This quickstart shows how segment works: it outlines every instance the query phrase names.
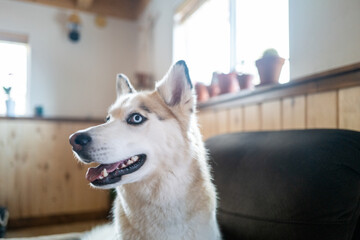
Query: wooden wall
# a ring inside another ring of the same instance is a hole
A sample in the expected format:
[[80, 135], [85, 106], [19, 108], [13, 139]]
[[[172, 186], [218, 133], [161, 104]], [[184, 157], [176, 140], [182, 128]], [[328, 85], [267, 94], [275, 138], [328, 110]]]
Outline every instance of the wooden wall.
[[96, 123], [61, 121], [52, 121], [28, 119], [0, 119], [0, 206], [6, 206], [9, 210], [11, 220], [42, 217], [47, 216], [105, 211], [109, 210], [110, 204], [108, 191], [91, 189], [85, 178], [87, 167], [77, 162], [73, 156], [69, 142], [69, 135], [78, 130], [83, 129], [95, 124]]
[[344, 88], [335, 90], [284, 97], [256, 103], [252, 104], [229, 104], [229, 108], [224, 104], [220, 107], [208, 107], [200, 110], [198, 117], [202, 133], [205, 139], [218, 134], [225, 133], [243, 131], [278, 130], [287, 129], [333, 128], [349, 129], [360, 131], [360, 86]]

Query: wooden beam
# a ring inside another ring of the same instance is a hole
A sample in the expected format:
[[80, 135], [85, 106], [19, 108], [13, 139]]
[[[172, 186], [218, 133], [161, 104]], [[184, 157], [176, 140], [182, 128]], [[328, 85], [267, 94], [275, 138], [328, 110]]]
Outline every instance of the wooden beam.
[[53, 1], [47, 0], [21, 0], [19, 1], [34, 3], [47, 5], [57, 7], [72, 9], [74, 9], [76, 8], [76, 4], [75, 0], [51, 0]]
[[140, 17], [141, 14], [143, 13], [147, 6], [150, 2], [152, 0], [139, 0], [139, 3], [137, 5], [137, 9], [136, 16], [137, 18]]
[[102, 15], [108, 17], [113, 17], [122, 19], [135, 20], [139, 17], [146, 7], [151, 0], [19, 0], [21, 1], [33, 3], [42, 4], [50, 6], [63, 8], [82, 11], [96, 14], [97, 15]]
[[93, 4], [94, 0], [77, 0], [77, 6], [81, 9], [87, 9]]

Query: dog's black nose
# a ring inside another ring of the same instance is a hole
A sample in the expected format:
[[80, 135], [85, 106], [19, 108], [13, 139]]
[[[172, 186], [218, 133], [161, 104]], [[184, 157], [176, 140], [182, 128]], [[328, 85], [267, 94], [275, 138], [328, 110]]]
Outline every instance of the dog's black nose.
[[89, 135], [83, 134], [78, 135], [75, 139], [75, 143], [79, 145], [84, 146], [88, 144], [90, 141], [91, 143], [91, 137]]
[[74, 151], [78, 152], [83, 150], [83, 146], [84, 147], [91, 142], [91, 137], [88, 135], [84, 133], [76, 133], [72, 135], [71, 134], [69, 141], [72, 146]]

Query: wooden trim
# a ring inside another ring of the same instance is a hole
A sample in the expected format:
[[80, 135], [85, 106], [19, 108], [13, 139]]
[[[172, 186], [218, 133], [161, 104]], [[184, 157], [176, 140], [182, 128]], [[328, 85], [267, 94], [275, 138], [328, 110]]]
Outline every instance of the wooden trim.
[[102, 210], [104, 211], [91, 212], [79, 213], [69, 214], [57, 215], [47, 216], [33, 217], [17, 219], [11, 219], [11, 214], [8, 224], [8, 229], [17, 229], [27, 227], [35, 227], [41, 226], [61, 224], [78, 222], [82, 221], [101, 220], [105, 220], [110, 218], [109, 210]]
[[179, 5], [175, 11], [175, 19], [179, 22], [177, 23], [182, 23], [187, 20], [190, 16], [200, 8], [207, 0], [185, 0]]
[[197, 104], [200, 110], [205, 110], [208, 108], [219, 108], [239, 106], [261, 103], [262, 102], [287, 97], [308, 94], [329, 91], [356, 86], [360, 86], [360, 63], [359, 63], [335, 69], [290, 81], [289, 83], [273, 85], [274, 86], [267, 86], [259, 87], [254, 90], [248, 90], [233, 94], [226, 94], [213, 98], [206, 102]]
[[103, 119], [85, 118], [75, 118], [57, 117], [36, 117], [24, 116], [14, 117], [0, 116], [0, 121], [3, 120], [24, 120], [41, 121], [45, 121], [64, 122], [92, 122], [97, 124], [104, 123], [104, 121]]
[[348, 65], [347, 65], [340, 67], [317, 73], [313, 74], [303, 77], [298, 78], [292, 81], [303, 81], [315, 79], [320, 78], [326, 78], [330, 76], [340, 75], [346, 73], [360, 70], [360, 63], [356, 63]]

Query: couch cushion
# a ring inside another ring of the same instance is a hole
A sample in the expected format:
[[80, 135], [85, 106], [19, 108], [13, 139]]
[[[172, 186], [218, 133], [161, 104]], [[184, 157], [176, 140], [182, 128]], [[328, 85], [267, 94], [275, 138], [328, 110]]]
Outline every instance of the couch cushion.
[[352, 239], [359, 214], [360, 182], [360, 132], [341, 130], [293, 130], [291, 131], [236, 133], [221, 135], [211, 138], [205, 143], [209, 151], [213, 174], [219, 197], [218, 219], [224, 235], [231, 234], [233, 239]]

